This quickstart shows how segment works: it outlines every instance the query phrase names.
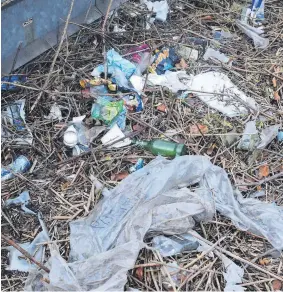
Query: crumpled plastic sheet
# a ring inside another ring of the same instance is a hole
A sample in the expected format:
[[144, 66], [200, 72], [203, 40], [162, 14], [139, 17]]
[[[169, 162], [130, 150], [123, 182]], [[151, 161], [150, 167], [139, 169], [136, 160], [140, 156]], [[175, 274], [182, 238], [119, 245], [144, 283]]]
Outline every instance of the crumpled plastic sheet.
[[255, 47], [258, 48], [263, 49], [267, 48], [269, 44], [269, 40], [268, 38], [264, 38], [261, 36], [259, 36], [265, 32], [263, 30], [259, 28], [255, 28], [242, 21], [238, 20], [236, 20], [236, 24], [240, 30], [253, 40], [254, 44]]
[[167, 1], [167, 0], [153, 2], [149, 0], [143, 0], [142, 3], [144, 3], [147, 7], [149, 11], [152, 11], [156, 13], [155, 19], [165, 22], [167, 18], [167, 15], [169, 11], [169, 7]]
[[174, 93], [176, 93], [180, 90], [182, 91], [184, 90], [188, 90], [188, 86], [180, 81], [180, 80], [184, 75], [189, 81], [190, 77], [190, 76], [185, 73], [187, 72], [184, 71], [180, 71], [176, 72], [166, 71], [164, 75], [159, 75], [152, 73], [148, 74], [148, 78], [147, 80], [149, 84], [154, 86], [157, 85], [164, 86]]
[[[42, 262], [44, 257], [44, 245], [37, 245], [50, 240], [46, 227], [42, 219], [41, 213], [39, 212], [38, 217], [42, 230], [34, 239], [31, 243], [27, 242], [28, 243], [18, 244], [35, 258], [38, 262]], [[9, 270], [17, 270], [23, 272], [30, 272], [30, 274], [37, 274], [37, 266], [33, 263], [25, 259], [20, 251], [19, 251], [12, 246], [6, 248], [9, 252], [9, 264], [6, 269]], [[36, 279], [40, 281], [41, 277]]]
[[174, 93], [181, 91], [187, 90], [195, 92], [200, 99], [210, 107], [219, 111], [229, 117], [235, 117], [250, 113], [248, 110], [257, 111], [258, 106], [254, 99], [248, 96], [236, 87], [228, 77], [223, 73], [212, 71], [192, 76], [187, 75], [185, 71], [180, 71], [176, 72], [166, 71], [164, 75], [148, 74], [148, 81], [149, 85], [158, 85], [165, 86]]
[[[210, 72], [202, 73], [197, 75], [192, 78], [190, 83], [188, 89], [198, 91], [200, 91], [199, 93], [196, 93], [199, 98], [209, 106], [221, 112], [227, 116], [232, 117], [239, 116], [244, 114], [248, 114], [250, 109], [257, 111], [257, 105], [255, 101], [250, 97], [249, 97], [242, 91], [237, 88], [228, 77], [228, 76], [223, 73], [211, 71]], [[202, 92], [213, 92], [216, 94], [200, 93]]]
[[[111, 73], [115, 79], [115, 83], [122, 87], [127, 88], [129, 87], [128, 80], [135, 72], [136, 70], [136, 66], [128, 60], [124, 58], [117, 52], [113, 49], [112, 49], [107, 52], [107, 71], [110, 75]], [[104, 72], [104, 65], [99, 65], [98, 67], [94, 68], [94, 69], [91, 74], [91, 75], [96, 77], [100, 77], [100, 74]]]
[[36, 215], [36, 213], [31, 210], [27, 208], [27, 204], [28, 205], [30, 200], [29, 191], [25, 190], [27, 191], [22, 192], [18, 197], [11, 199], [6, 200], [4, 204], [5, 207], [14, 206], [20, 205], [22, 210], [27, 214]]
[[203, 57], [204, 60], [208, 60], [210, 58], [214, 59], [226, 64], [230, 67], [232, 66], [232, 62], [229, 57], [222, 53], [212, 48], [207, 48], [207, 49]]
[[[211, 220], [216, 209], [222, 214], [231, 219], [236, 227], [264, 236], [278, 249], [283, 249], [283, 218], [282, 209], [272, 204], [264, 203], [254, 199], [244, 199], [238, 194], [236, 198], [227, 174], [223, 169], [212, 164], [205, 156], [180, 156], [171, 161], [159, 156], [141, 169], [131, 174], [112, 190], [98, 203], [88, 217], [80, 219], [70, 223], [70, 252], [69, 263], [66, 263], [57, 251], [53, 252], [48, 264], [51, 270], [49, 277], [50, 284], [38, 280], [39, 274], [48, 277], [45, 273], [32, 271], [29, 275], [26, 285], [25, 290], [51, 291], [60, 289], [64, 291], [71, 290], [81, 291], [100, 290], [113, 290], [122, 291], [127, 280], [127, 271], [133, 268], [140, 249], [145, 246], [143, 239], [147, 232], [162, 233], [166, 235], [170, 235], [187, 233], [194, 227], [195, 221]], [[194, 192], [190, 191], [186, 186], [194, 185]]]
[[278, 131], [281, 126], [280, 124], [275, 125], [267, 127], [261, 131], [261, 133], [257, 130], [256, 125], [256, 121], [254, 120], [246, 123], [243, 135], [238, 145], [238, 149], [247, 150], [252, 150], [255, 148], [260, 149], [264, 149], [272, 140], [276, 138]]

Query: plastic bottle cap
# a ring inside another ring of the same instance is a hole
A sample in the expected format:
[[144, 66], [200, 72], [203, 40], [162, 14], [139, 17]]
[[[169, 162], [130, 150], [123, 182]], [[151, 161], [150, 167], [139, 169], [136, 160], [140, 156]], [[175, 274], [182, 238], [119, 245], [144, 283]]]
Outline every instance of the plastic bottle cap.
[[72, 126], [70, 126], [66, 131], [64, 134], [64, 144], [69, 147], [73, 148], [77, 144], [78, 140], [77, 132], [75, 128]]

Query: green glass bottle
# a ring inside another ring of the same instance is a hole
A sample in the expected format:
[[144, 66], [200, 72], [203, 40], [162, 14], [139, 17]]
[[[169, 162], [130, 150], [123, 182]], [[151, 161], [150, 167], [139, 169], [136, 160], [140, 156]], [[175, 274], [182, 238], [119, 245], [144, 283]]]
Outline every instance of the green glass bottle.
[[162, 140], [156, 139], [158, 140], [144, 141], [137, 141], [133, 142], [137, 145], [145, 149], [155, 155], [160, 155], [168, 157], [172, 157], [185, 155], [187, 153], [187, 149], [185, 145], [183, 144], [179, 144], [174, 142], [163, 140]]

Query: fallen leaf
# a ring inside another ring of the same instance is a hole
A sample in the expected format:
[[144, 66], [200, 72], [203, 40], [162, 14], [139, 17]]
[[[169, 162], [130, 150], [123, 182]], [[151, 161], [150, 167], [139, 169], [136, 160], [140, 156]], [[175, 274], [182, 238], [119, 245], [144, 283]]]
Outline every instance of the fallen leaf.
[[277, 90], [276, 92], [275, 90], [274, 94], [274, 98], [277, 102], [278, 101], [280, 100], [280, 96]]
[[278, 291], [281, 290], [282, 286], [282, 282], [280, 280], [274, 279], [276, 280], [272, 281], [272, 286], [274, 291]]
[[165, 104], [161, 104], [157, 106], [157, 110], [162, 112], [167, 113], [167, 108]]
[[274, 89], [275, 88], [277, 87], [277, 81], [275, 77], [273, 77], [272, 81]]
[[208, 133], [208, 127], [205, 125], [198, 124], [196, 125], [192, 125], [190, 128], [190, 133], [193, 134], [200, 134], [200, 130], [202, 134], [204, 134]]
[[111, 175], [111, 180], [114, 181], [120, 181], [127, 177], [129, 174], [127, 171], [123, 171], [125, 172], [122, 172], [114, 174]]
[[271, 261], [271, 260], [267, 258], [263, 258], [259, 260], [259, 264], [263, 266], [266, 265], [268, 265]]
[[143, 277], [143, 268], [142, 267], [138, 267], [135, 271], [135, 274], [137, 278], [141, 281], [142, 281]]
[[259, 191], [263, 189], [262, 188], [259, 184], [256, 188], [258, 192]]
[[261, 165], [259, 168], [259, 177], [260, 179], [264, 177], [267, 177], [269, 174], [269, 167], [266, 163], [265, 165]]

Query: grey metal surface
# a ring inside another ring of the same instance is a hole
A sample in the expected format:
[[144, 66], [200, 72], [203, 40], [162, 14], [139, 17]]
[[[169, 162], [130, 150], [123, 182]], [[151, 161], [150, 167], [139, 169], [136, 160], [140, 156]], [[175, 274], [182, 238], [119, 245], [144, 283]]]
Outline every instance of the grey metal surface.
[[[22, 45], [18, 55], [17, 61], [15, 65], [15, 69], [23, 65], [58, 43], [62, 29], [70, 7], [71, 0], [15, 0], [1, 8], [2, 16], [1, 23], [2, 27], [1, 46], [1, 63], [2, 75], [10, 73], [14, 57], [16, 55], [18, 44], [22, 41]], [[88, 24], [100, 18], [106, 11], [110, 0], [75, 0], [71, 16], [71, 21], [79, 24], [86, 23]], [[67, 34], [71, 35], [80, 29], [77, 25], [69, 24]], [[117, 8], [124, 0], [114, 0], [111, 9]]]

